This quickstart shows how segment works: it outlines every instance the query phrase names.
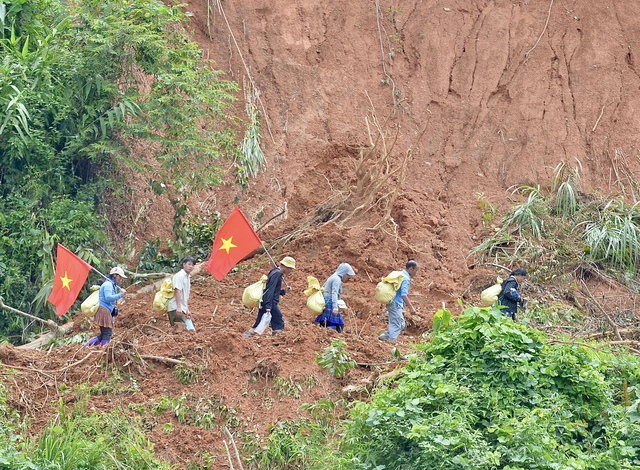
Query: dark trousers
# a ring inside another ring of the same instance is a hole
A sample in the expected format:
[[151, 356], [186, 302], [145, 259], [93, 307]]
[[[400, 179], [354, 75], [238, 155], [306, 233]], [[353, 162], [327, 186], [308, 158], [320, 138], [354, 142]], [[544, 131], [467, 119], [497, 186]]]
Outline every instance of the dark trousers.
[[502, 312], [502, 314], [507, 316], [511, 318], [514, 321], [516, 321], [516, 313], [515, 311], [511, 311], [507, 309], [503, 309]]
[[[283, 317], [278, 304], [272, 305], [271, 314], [272, 316], [270, 324], [271, 328], [275, 331], [280, 330], [284, 330], [285, 325]], [[263, 315], [267, 310], [263, 308], [260, 308], [255, 322], [252, 328], [256, 328], [259, 324], [261, 320]]]
[[100, 330], [100, 334], [97, 338], [101, 341], [110, 341], [112, 336], [112, 328], [102, 327], [101, 325]]
[[174, 326], [175, 322], [180, 322], [185, 323], [186, 316], [183, 312], [179, 315], [177, 314], [177, 310], [171, 310], [167, 312], [170, 324], [170, 326]]

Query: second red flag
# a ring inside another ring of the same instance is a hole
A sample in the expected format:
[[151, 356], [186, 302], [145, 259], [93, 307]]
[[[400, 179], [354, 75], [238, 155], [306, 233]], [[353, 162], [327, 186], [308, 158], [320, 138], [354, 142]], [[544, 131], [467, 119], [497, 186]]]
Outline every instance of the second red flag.
[[218, 232], [213, 245], [211, 256], [206, 265], [207, 270], [219, 281], [238, 263], [245, 257], [262, 244], [261, 241], [239, 208], [236, 207], [231, 213]]

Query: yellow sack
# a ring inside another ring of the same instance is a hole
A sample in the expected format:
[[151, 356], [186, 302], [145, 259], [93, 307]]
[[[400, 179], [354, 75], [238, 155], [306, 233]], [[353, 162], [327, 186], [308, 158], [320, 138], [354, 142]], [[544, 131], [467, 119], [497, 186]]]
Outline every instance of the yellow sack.
[[400, 287], [404, 277], [401, 271], [393, 271], [387, 276], [382, 278], [380, 282], [376, 285], [375, 296], [376, 300], [386, 305], [393, 301], [397, 291]]
[[307, 276], [308, 287], [304, 292], [305, 296], [311, 296], [314, 292], [318, 291], [322, 292], [324, 290], [323, 289], [320, 285], [319, 281], [315, 277], [311, 276]]
[[86, 314], [96, 315], [95, 314], [99, 306], [99, 290], [100, 286], [94, 285], [90, 288], [93, 292], [81, 303], [81, 311]]
[[320, 285], [319, 281], [313, 276], [307, 276], [308, 287], [303, 293], [308, 297], [307, 302], [307, 306], [311, 312], [317, 314], [321, 314], [325, 307], [325, 303], [323, 295], [323, 289]]
[[245, 306], [250, 307], [259, 307], [261, 302], [263, 293], [266, 287], [267, 277], [266, 275], [263, 275], [259, 281], [245, 288], [242, 297], [242, 302]]
[[498, 297], [502, 290], [502, 284], [503, 280], [498, 276], [495, 284], [486, 289], [481, 292], [481, 300], [483, 305], [488, 307], [494, 304], [498, 299]]
[[310, 311], [318, 315], [322, 313], [325, 307], [325, 302], [322, 291], [316, 291], [308, 297], [307, 302], [307, 306]]
[[168, 301], [174, 296], [174, 291], [172, 283], [172, 278], [166, 278], [163, 282], [161, 286], [159, 291], [155, 294], [153, 303], [153, 307], [156, 311], [161, 312], [167, 312]]

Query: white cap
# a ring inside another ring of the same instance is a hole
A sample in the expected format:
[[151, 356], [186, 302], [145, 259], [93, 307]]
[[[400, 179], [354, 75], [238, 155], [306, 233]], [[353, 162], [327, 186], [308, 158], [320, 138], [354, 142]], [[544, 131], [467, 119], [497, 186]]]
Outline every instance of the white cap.
[[345, 309], [347, 308], [347, 306], [344, 300], [340, 299], [337, 302], [337, 304], [338, 308]]
[[127, 277], [124, 272], [124, 270], [120, 267], [116, 267], [118, 266], [111, 268], [110, 274], [116, 274], [123, 278], [127, 278]]

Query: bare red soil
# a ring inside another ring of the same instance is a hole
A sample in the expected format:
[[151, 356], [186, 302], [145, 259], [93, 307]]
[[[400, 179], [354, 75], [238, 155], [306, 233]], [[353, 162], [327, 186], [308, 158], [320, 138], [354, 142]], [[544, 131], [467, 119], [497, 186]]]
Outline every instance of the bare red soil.
[[[136, 375], [140, 391], [129, 395], [97, 397], [91, 403], [97, 409], [125, 409], [128, 402], [148, 404], [166, 396], [218, 397], [240, 417], [233, 431], [266, 434], [270, 424], [301, 416], [300, 403], [340, 397], [344, 386], [365, 381], [391, 367], [393, 345], [376, 340], [386, 325], [385, 311], [372, 297], [378, 278], [416, 258], [421, 272], [413, 282], [410, 296], [420, 315], [402, 335], [398, 347], [403, 354], [422, 333], [429, 330], [434, 312], [444, 304], [457, 314], [459, 296], [473, 301], [498, 273], [493, 267], [477, 265], [468, 253], [486, 234], [477, 200], [482, 199], [504, 210], [510, 205], [508, 188], [518, 184], [548, 187], [553, 169], [560, 161], [581, 162], [583, 189], [630, 196], [625, 174], [638, 176], [640, 81], [636, 63], [640, 37], [640, 13], [623, 0], [523, 2], [450, 0], [378, 1], [239, 0], [189, 3], [194, 37], [227, 78], [246, 84], [252, 79], [260, 93], [261, 135], [268, 166], [243, 194], [230, 173], [228, 185], [189, 200], [192, 211], [206, 216], [217, 210], [226, 218], [237, 202], [256, 228], [276, 215], [259, 233], [275, 256], [294, 255], [298, 268], [287, 280], [295, 289], [281, 301], [287, 329], [283, 336], [246, 339], [241, 334], [252, 324], [255, 313], [241, 305], [242, 290], [270, 269], [266, 255], [253, 256], [218, 284], [203, 268], [193, 278], [192, 301], [197, 333], [172, 334], [164, 317], [152, 311], [153, 291], [134, 287], [122, 307], [114, 342], [102, 355], [76, 345], [43, 352], [5, 347], [0, 350], [2, 364], [21, 367], [14, 380], [13, 403], [41, 421], [32, 430], [38, 432], [58, 401], [60, 385], [105, 380], [111, 372], [95, 366], [106, 360]], [[335, 333], [315, 326], [303, 294], [308, 274], [323, 282], [344, 261], [356, 267], [357, 277], [345, 285], [347, 349], [361, 365], [343, 379], [335, 379], [314, 363], [315, 355], [326, 347]], [[210, 430], [179, 424], [169, 411], [147, 425], [159, 455], [184, 468], [199, 450], [217, 456], [215, 468], [228, 468], [220, 426]], [[138, 249], [148, 239], [171, 238], [171, 204], [141, 187], [134, 194], [128, 216], [114, 222], [133, 232]], [[173, 365], [159, 358], [130, 362], [137, 355], [184, 360], [204, 366], [195, 384], [181, 385], [172, 373]], [[272, 376], [312, 385], [301, 388], [300, 398], [279, 394]], [[388, 158], [379, 139], [373, 158], [359, 165], [360, 151], [383, 134]], [[176, 426], [172, 435], [162, 431], [166, 421]], [[238, 112], [243, 113], [244, 97], [239, 95]]]

